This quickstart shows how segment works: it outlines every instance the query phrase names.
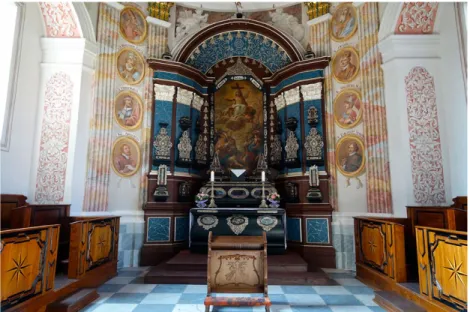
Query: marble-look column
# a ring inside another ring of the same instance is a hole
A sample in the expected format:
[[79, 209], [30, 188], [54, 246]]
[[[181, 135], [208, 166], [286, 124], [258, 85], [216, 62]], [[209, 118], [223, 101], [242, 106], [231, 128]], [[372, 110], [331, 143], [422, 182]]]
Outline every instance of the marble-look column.
[[390, 183], [390, 174], [388, 148], [387, 122], [385, 108], [385, 101], [383, 81], [383, 73], [380, 67], [381, 60], [378, 45], [379, 17], [378, 3], [366, 3], [357, 9], [360, 16], [358, 28], [359, 36], [359, 52], [361, 59], [361, 64], [360, 62], [362, 93], [365, 146], [367, 151], [366, 173], [367, 175], [366, 181], [367, 185], [367, 210], [371, 213], [392, 213], [392, 207]]
[[119, 26], [120, 10], [104, 3], [100, 3], [98, 30], [97, 34], [99, 45], [99, 56], [97, 62], [97, 73], [95, 79], [95, 86], [94, 103], [90, 123], [90, 138], [88, 148], [89, 157], [86, 180], [85, 195], [83, 201], [83, 211], [106, 211], [108, 207], [108, 190], [111, 166], [113, 114], [114, 95], [115, 89], [116, 66], [115, 53], [117, 49], [117, 44], [119, 36]]
[[171, 23], [149, 16], [147, 16], [148, 28], [149, 32], [148, 36], [148, 58], [161, 58], [163, 54], [166, 50], [168, 43], [168, 29], [171, 25]]
[[[335, 210], [339, 209], [337, 202], [338, 195], [337, 184], [337, 178], [335, 154], [335, 145], [336, 141], [335, 136], [335, 126], [333, 110], [333, 103], [334, 99], [332, 83], [331, 65], [325, 68], [325, 75], [323, 87], [324, 91], [325, 120], [326, 128], [326, 157], [328, 161], [328, 166], [326, 170], [330, 176], [329, 181], [329, 193], [330, 203]], [[330, 29], [331, 14], [329, 13], [307, 22], [310, 27], [312, 50], [315, 54], [316, 57], [327, 56], [332, 56]]]

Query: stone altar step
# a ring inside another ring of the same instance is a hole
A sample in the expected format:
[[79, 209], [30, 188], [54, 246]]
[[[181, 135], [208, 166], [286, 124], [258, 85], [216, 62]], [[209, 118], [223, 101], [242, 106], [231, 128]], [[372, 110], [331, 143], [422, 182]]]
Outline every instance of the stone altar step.
[[[188, 251], [183, 251], [165, 263], [152, 268], [147, 274], [144, 279], [144, 283], [161, 284], [200, 284], [205, 285], [207, 282], [207, 255], [199, 254], [193, 254]], [[270, 285], [338, 285], [335, 281], [329, 278], [327, 274], [322, 271], [316, 272], [307, 272], [307, 264], [297, 253], [289, 252], [283, 255], [268, 255], [268, 280]]]
[[[308, 264], [297, 254], [292, 252], [288, 252], [283, 255], [268, 255], [268, 262], [269, 272], [307, 272]], [[180, 271], [196, 270], [206, 270], [207, 266], [207, 255], [190, 253], [187, 249], [179, 253], [174, 257], [165, 263], [170, 266], [168, 268]]]

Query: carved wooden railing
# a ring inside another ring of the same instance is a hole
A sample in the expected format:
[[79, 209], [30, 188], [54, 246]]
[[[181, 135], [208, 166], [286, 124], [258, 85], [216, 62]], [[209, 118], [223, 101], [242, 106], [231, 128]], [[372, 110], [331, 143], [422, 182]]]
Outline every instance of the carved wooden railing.
[[90, 218], [77, 221], [70, 224], [70, 246], [69, 257], [68, 278], [79, 278], [83, 276], [88, 272], [106, 263], [114, 263], [117, 271], [118, 251], [119, 227], [119, 217], [103, 217], [99, 218]]
[[56, 267], [59, 233], [59, 225], [49, 225], [36, 227], [8, 230], [0, 232], [1, 238], [1, 244], [0, 248], [1, 258], [1, 310], [6, 310], [29, 300], [43, 295], [47, 292], [53, 290]]
[[398, 219], [390, 219], [392, 220], [355, 217], [355, 234], [356, 256], [356, 265], [363, 265], [389, 277], [398, 283], [407, 281], [407, 273], [405, 253], [405, 224], [406, 220]]
[[463, 232], [433, 228], [416, 226], [416, 235], [420, 294], [428, 297], [430, 301], [447, 308], [448, 307], [460, 311], [467, 311], [467, 233]]

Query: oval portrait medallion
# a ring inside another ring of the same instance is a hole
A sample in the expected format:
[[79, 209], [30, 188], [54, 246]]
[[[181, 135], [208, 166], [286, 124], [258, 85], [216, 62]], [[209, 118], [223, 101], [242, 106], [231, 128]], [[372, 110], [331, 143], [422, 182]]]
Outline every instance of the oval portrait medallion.
[[114, 142], [112, 152], [112, 166], [117, 175], [124, 177], [129, 177], [135, 174], [139, 170], [141, 163], [141, 153], [140, 148], [136, 140], [130, 137], [120, 137]]
[[119, 53], [116, 60], [118, 71], [119, 76], [125, 83], [133, 85], [140, 83], [144, 77], [145, 66], [145, 62], [143, 57], [137, 50], [130, 48], [123, 48]]
[[120, 25], [119, 30], [124, 39], [132, 43], [137, 44], [142, 43], [146, 39], [147, 33], [147, 22], [145, 17], [143, 13], [139, 9], [132, 7], [125, 7], [120, 14]]
[[357, 13], [356, 8], [350, 3], [343, 3], [338, 5], [332, 17], [330, 30], [332, 39], [340, 42], [345, 41], [351, 38], [355, 33], [357, 29], [358, 24]]
[[336, 153], [336, 165], [341, 174], [348, 177], [355, 177], [359, 176], [362, 172], [364, 168], [365, 164], [365, 158], [364, 153], [365, 149], [362, 140], [359, 136], [355, 135], [346, 135], [339, 140], [336, 146], [335, 155]]
[[353, 89], [347, 89], [340, 92], [336, 97], [334, 101], [334, 117], [337, 124], [341, 127], [347, 129], [355, 127], [362, 119], [363, 109], [362, 103], [361, 96], [359, 92]]
[[212, 228], [216, 227], [218, 224], [218, 219], [216, 216], [212, 215], [202, 215], [198, 217], [197, 221], [198, 225], [202, 227], [206, 230], [210, 230]]
[[114, 112], [115, 117], [116, 121], [120, 126], [126, 130], [135, 130], [141, 125], [143, 112], [143, 106], [142, 102], [140, 98], [135, 92], [129, 91], [124, 91], [119, 93], [115, 99]]
[[359, 72], [360, 62], [358, 53], [355, 48], [349, 47], [345, 47], [336, 52], [332, 64], [333, 76], [338, 82], [343, 83], [349, 83], [355, 79]]

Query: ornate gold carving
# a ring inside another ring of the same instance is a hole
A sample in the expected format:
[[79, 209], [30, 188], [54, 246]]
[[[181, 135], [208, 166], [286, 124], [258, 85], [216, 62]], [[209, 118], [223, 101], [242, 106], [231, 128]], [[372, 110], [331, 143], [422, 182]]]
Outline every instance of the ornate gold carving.
[[330, 7], [330, 3], [326, 2], [305, 2], [304, 4], [306, 5], [307, 9], [307, 13], [309, 20], [316, 18], [329, 13]]
[[150, 2], [148, 3], [148, 7], [147, 9], [150, 16], [164, 21], [169, 21], [171, 7], [174, 6], [174, 2]]

